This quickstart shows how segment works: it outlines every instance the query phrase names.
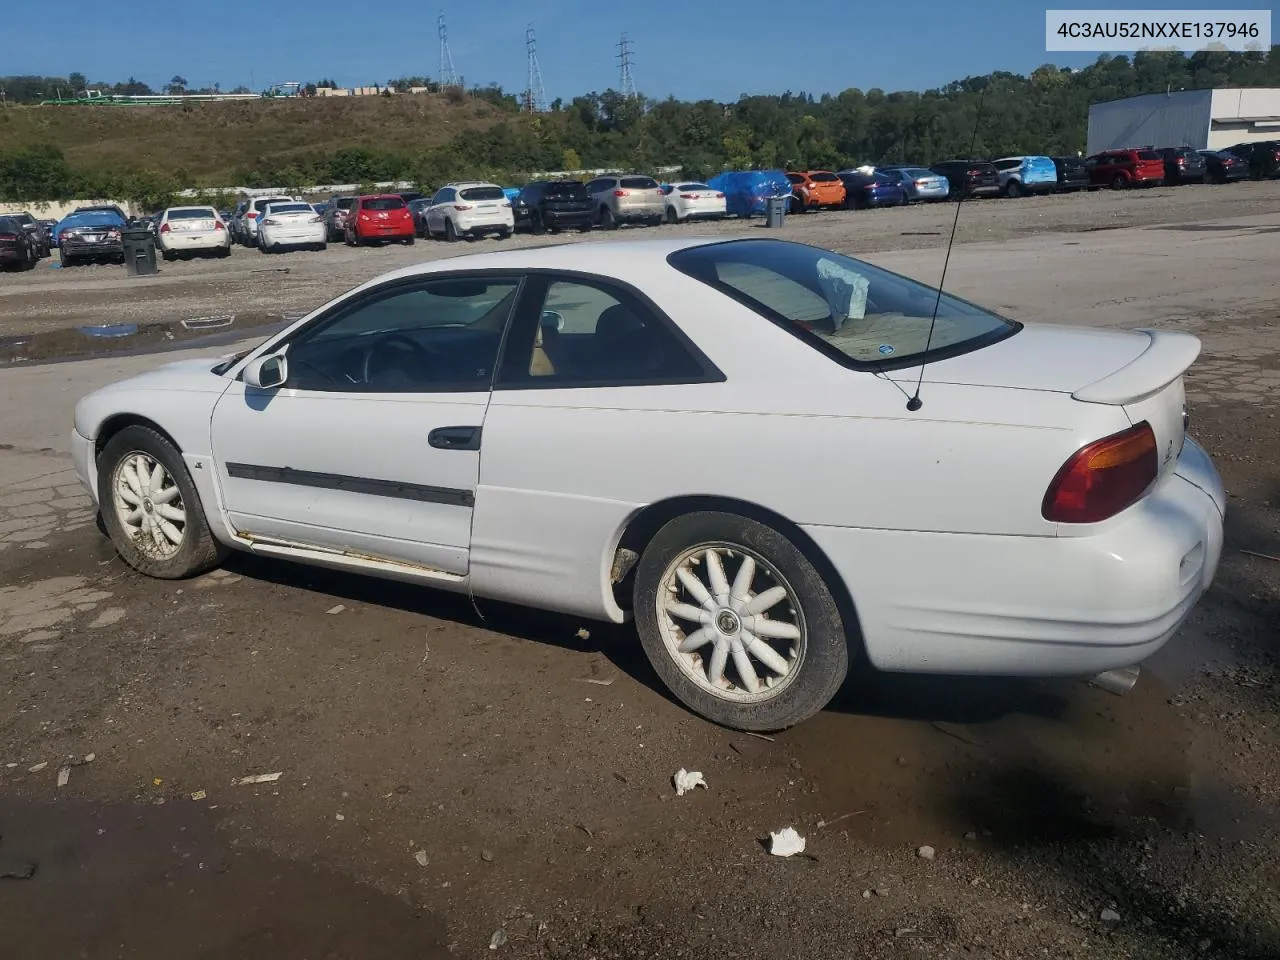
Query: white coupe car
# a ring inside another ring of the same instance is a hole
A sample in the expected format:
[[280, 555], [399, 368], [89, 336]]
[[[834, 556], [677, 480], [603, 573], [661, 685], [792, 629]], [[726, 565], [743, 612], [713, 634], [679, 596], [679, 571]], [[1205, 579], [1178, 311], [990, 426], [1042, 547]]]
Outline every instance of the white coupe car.
[[634, 616], [639, 640], [663, 682], [692, 710], [731, 728], [783, 729], [823, 709], [857, 657], [884, 671], [1037, 676], [1088, 675], [1127, 669], [1161, 648], [1212, 581], [1221, 551], [1225, 493], [1211, 460], [1187, 434], [1182, 376], [1201, 348], [1191, 335], [1023, 325], [855, 259], [810, 246], [769, 239], [689, 239], [548, 246], [446, 259], [398, 270], [351, 290], [244, 354], [176, 362], [89, 394], [75, 408], [74, 461], [122, 558], [151, 577], [183, 578], [208, 570], [234, 548], [619, 623]]
[[667, 222], [674, 224], [691, 220], [704, 219], [717, 220], [726, 218], [727, 212], [727, 201], [724, 193], [715, 189], [704, 183], [687, 182], [668, 185], [664, 190]]

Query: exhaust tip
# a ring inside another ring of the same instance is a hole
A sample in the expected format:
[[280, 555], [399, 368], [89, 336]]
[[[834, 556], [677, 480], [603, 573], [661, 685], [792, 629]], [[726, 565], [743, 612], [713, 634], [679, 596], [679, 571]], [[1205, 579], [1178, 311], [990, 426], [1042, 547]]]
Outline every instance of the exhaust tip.
[[1115, 695], [1122, 696], [1130, 692], [1135, 685], [1140, 675], [1140, 666], [1133, 665], [1108, 671], [1098, 674], [1091, 679], [1089, 683]]

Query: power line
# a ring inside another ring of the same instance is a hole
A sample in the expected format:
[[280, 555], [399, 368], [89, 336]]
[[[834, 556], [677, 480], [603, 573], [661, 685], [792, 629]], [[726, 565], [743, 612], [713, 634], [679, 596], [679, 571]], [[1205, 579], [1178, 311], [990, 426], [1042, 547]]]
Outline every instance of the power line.
[[532, 113], [545, 112], [547, 108], [546, 97], [543, 81], [537, 54], [534, 28], [530, 25], [526, 32], [526, 42], [528, 66], [528, 85], [525, 96], [525, 110]]
[[617, 57], [620, 65], [619, 89], [624, 98], [635, 99], [638, 95], [632, 72], [633, 54], [633, 46], [626, 33], [623, 33], [618, 46], [620, 52]]
[[455, 87], [461, 85], [453, 61], [448, 41], [445, 17], [442, 12], [438, 17], [438, 22], [440, 78], [439, 82], [441, 87]]

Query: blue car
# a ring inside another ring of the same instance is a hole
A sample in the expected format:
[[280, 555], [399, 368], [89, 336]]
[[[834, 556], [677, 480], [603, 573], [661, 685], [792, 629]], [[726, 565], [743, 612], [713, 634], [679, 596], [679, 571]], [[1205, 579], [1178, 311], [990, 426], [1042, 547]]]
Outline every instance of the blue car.
[[947, 178], [926, 168], [918, 167], [896, 167], [878, 167], [877, 171], [901, 183], [906, 190], [910, 202], [946, 200], [950, 189]]
[[865, 209], [879, 207], [905, 205], [910, 201], [905, 186], [897, 180], [881, 172], [864, 172], [852, 170], [837, 173], [846, 190], [845, 209]]
[[1058, 184], [1057, 168], [1052, 158], [1047, 156], [1019, 156], [1002, 158], [992, 161], [997, 171], [1000, 195], [1004, 197], [1016, 197], [1031, 194], [1042, 194], [1054, 191]]

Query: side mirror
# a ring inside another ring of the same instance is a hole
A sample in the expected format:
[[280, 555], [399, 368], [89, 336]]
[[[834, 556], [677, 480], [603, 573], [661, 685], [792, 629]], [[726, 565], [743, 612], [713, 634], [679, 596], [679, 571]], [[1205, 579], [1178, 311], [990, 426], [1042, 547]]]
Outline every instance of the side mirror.
[[254, 358], [243, 370], [243, 379], [247, 385], [260, 389], [273, 389], [279, 387], [287, 381], [287, 362], [284, 354], [275, 354]]
[[563, 329], [565, 320], [562, 314], [555, 311], [546, 310], [542, 312], [540, 320], [540, 326], [545, 330], [550, 329], [560, 333]]

